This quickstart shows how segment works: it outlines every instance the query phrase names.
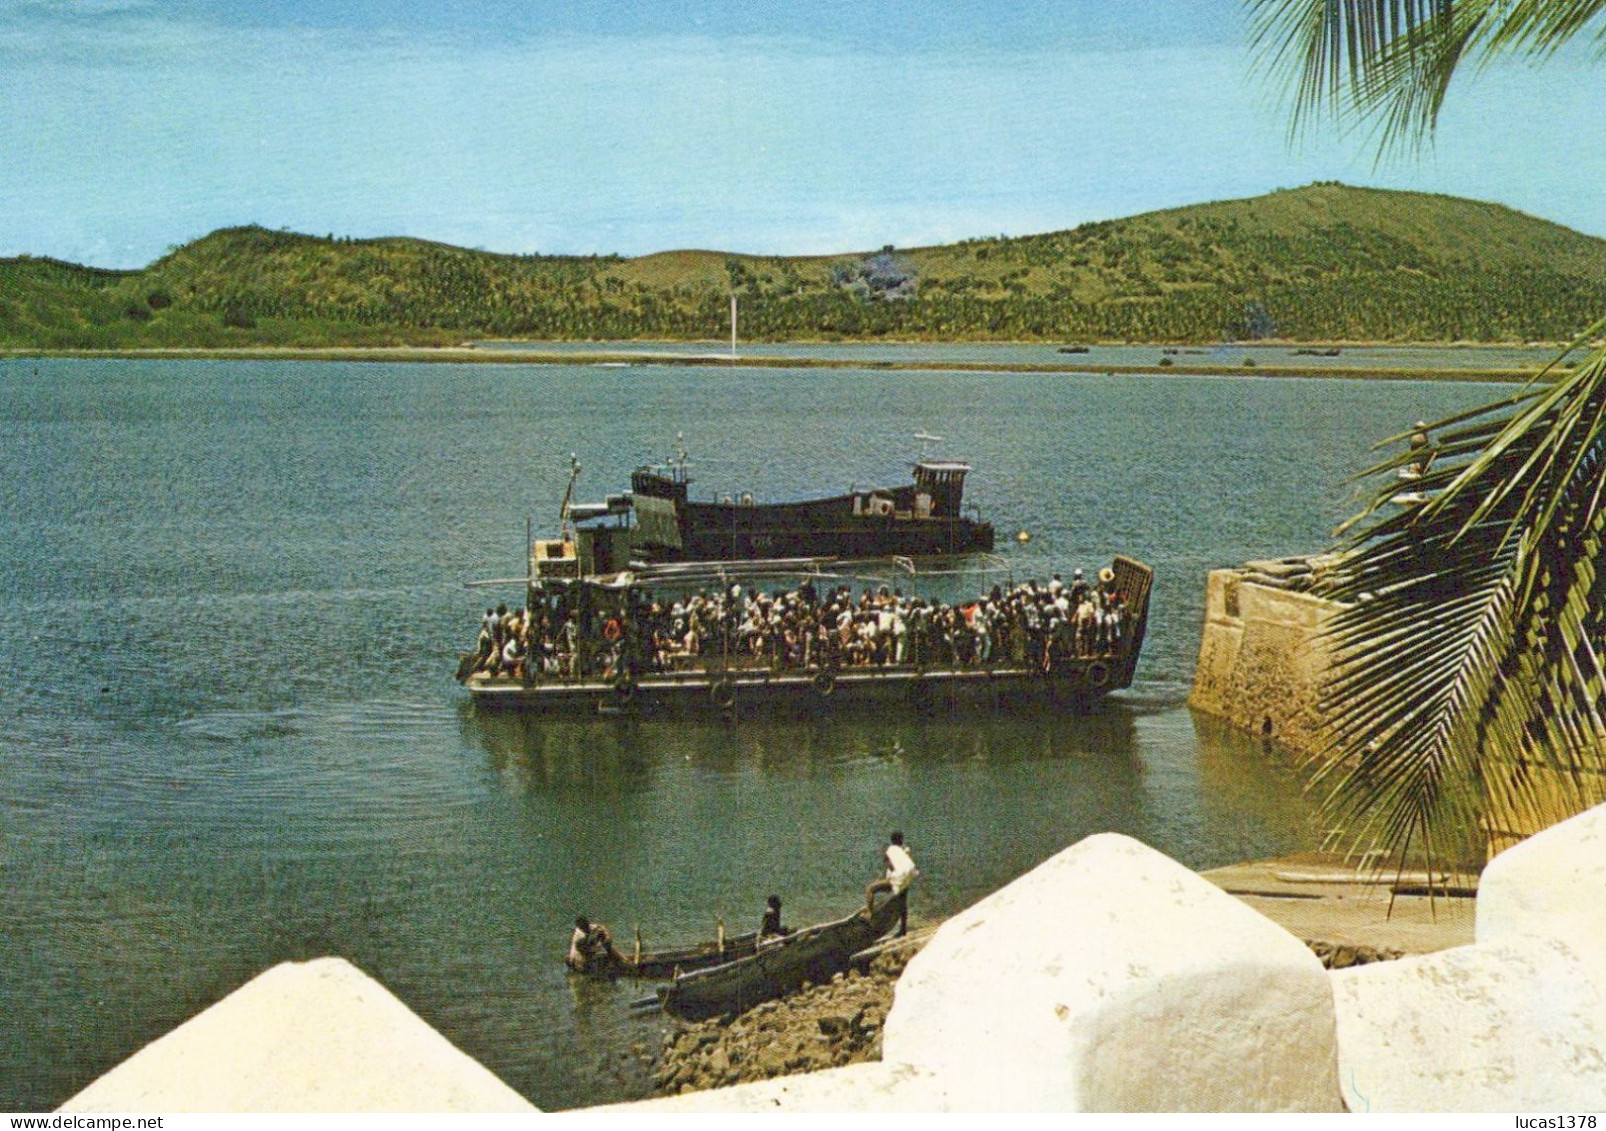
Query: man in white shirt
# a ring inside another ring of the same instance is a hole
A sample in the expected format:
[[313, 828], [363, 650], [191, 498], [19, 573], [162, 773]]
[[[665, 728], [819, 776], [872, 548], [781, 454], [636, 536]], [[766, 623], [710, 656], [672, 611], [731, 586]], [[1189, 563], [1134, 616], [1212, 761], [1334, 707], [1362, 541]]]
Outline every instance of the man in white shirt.
[[[866, 916], [874, 917], [874, 895], [879, 892], [888, 892], [890, 898], [896, 898], [904, 894], [919, 874], [911, 855], [905, 845], [902, 831], [893, 831], [890, 837], [890, 843], [884, 851], [886, 870], [883, 877], [873, 881], [866, 887]], [[899, 937], [907, 933], [907, 899], [901, 907]]]

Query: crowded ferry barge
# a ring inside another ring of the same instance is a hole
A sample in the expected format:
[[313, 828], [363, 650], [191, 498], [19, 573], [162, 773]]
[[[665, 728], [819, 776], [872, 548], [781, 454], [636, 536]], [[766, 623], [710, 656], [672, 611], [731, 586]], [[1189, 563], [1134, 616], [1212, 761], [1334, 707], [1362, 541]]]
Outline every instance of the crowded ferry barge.
[[[971, 601], [949, 603], [904, 595], [899, 585], [843, 582], [840, 562], [777, 563], [761, 569], [730, 564], [698, 574], [639, 571], [530, 581], [524, 608], [490, 607], [482, 621], [476, 650], [462, 656], [458, 676], [477, 703], [582, 714], [698, 707], [728, 714], [750, 705], [802, 708], [901, 704], [922, 711], [969, 705], [996, 707], [1042, 698], [1059, 706], [1081, 705], [1130, 684], [1143, 640], [1152, 572], [1138, 561], [1118, 556], [1092, 580], [1080, 576], [999, 584]], [[788, 586], [765, 586], [780, 566], [803, 579]]]
[[954, 602], [904, 593], [904, 586], [941, 579], [951, 591], [956, 575], [978, 579], [1010, 573], [1009, 563], [993, 555], [971, 555], [964, 570], [904, 556], [857, 560], [835, 557], [656, 563], [634, 560], [638, 533], [629, 521], [640, 500], [612, 495], [602, 504], [572, 504], [576, 459], [561, 510], [561, 537], [529, 542], [523, 604], [487, 607], [473, 651], [461, 654], [457, 677], [479, 704], [584, 714], [696, 709], [732, 714], [749, 706], [801, 710], [869, 705], [931, 710], [964, 706], [1001, 707], [1039, 699], [1061, 707], [1081, 706], [1130, 685], [1143, 641], [1153, 575], [1148, 566], [1121, 555], [1088, 577], [1080, 570], [1017, 582], [1011, 575]]

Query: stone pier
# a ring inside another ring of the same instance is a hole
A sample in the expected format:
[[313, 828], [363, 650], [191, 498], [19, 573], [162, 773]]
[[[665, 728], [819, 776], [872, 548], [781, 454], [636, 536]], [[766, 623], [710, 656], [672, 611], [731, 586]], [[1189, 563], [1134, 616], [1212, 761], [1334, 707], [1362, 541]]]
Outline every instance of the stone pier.
[[[1301, 756], [1319, 753], [1323, 740], [1322, 688], [1331, 667], [1332, 653], [1323, 635], [1342, 605], [1313, 593], [1313, 586], [1332, 558], [1315, 556], [1247, 562], [1244, 566], [1212, 571], [1208, 576], [1205, 620], [1189, 706], [1274, 742]], [[1492, 788], [1484, 808], [1482, 835], [1490, 857], [1569, 815], [1606, 800], [1606, 775], [1586, 772], [1580, 779], [1487, 749], [1483, 762], [1490, 781], [1522, 779], [1537, 800], [1535, 804], [1511, 805], [1505, 788]]]
[[1328, 653], [1319, 635], [1339, 606], [1306, 591], [1321, 566], [1321, 559], [1292, 558], [1248, 563], [1242, 567], [1212, 571], [1208, 579], [1206, 617], [1189, 705], [1263, 737], [1271, 738], [1299, 753], [1312, 753], [1319, 744], [1322, 719], [1319, 707], [1321, 684], [1328, 667]]

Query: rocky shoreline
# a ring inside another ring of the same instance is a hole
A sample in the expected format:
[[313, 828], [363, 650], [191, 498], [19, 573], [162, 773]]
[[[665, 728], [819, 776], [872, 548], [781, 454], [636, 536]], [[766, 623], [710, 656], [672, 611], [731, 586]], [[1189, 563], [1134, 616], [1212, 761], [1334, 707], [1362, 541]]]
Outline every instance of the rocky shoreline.
[[[882, 1027], [892, 1006], [895, 985], [904, 968], [934, 932], [935, 928], [912, 934], [901, 945], [888, 948], [860, 967], [835, 976], [829, 983], [807, 987], [786, 998], [763, 1003], [743, 1013], [680, 1026], [667, 1032], [653, 1067], [654, 1096], [669, 1096], [880, 1060]], [[1402, 957], [1403, 951], [1368, 946], [1305, 940], [1326, 968], [1335, 969]]]
[[668, 1096], [881, 1059], [881, 1029], [891, 1008], [895, 983], [906, 965], [933, 932], [925, 931], [909, 935], [902, 945], [889, 948], [862, 965], [835, 976], [829, 983], [809, 986], [785, 998], [760, 1004], [743, 1013], [680, 1026], [667, 1032], [653, 1069], [655, 1095]]

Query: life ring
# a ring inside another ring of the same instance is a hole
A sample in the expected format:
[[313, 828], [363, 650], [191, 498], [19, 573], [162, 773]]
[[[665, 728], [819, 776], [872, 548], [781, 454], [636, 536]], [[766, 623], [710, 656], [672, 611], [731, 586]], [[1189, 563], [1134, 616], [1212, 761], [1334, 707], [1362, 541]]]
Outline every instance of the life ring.
[[624, 706], [629, 704], [635, 696], [636, 690], [636, 685], [629, 675], [621, 675], [613, 683], [611, 693], [614, 701], [617, 705]]
[[1089, 685], [1095, 689], [1101, 689], [1107, 685], [1111, 675], [1108, 665], [1101, 661], [1096, 661], [1086, 667], [1086, 675]]
[[829, 698], [835, 689], [835, 673], [827, 668], [817, 672], [813, 678], [813, 686], [816, 693], [823, 698]]
[[734, 708], [736, 697], [735, 684], [727, 677], [722, 677], [710, 685], [709, 692], [710, 700], [713, 705], [723, 711], [728, 711]]
[[622, 634], [621, 626], [617, 620], [611, 619], [606, 622], [604, 627], [603, 634], [606, 639], [610, 641], [617, 641]]

